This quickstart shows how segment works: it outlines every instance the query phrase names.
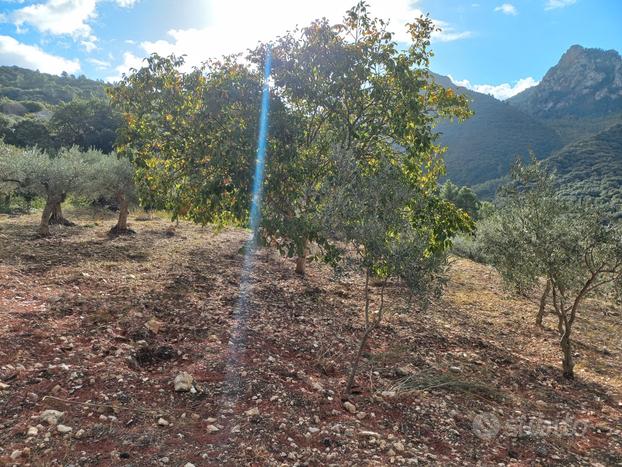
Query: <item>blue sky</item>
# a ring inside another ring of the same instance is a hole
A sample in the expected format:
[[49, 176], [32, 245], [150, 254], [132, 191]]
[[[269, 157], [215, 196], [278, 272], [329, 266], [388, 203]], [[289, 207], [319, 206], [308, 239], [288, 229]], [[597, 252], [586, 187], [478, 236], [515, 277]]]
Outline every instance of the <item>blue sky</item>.
[[[207, 58], [243, 50], [261, 40], [267, 40], [298, 24], [304, 24], [321, 15], [337, 21], [356, 0], [268, 0], [262, 1], [242, 0], [0, 0], [0, 65], [17, 65], [57, 74], [64, 71], [113, 82], [131, 67], [139, 66], [142, 58], [152, 52], [187, 54], [189, 63], [196, 64]], [[556, 63], [563, 52], [574, 44], [622, 51], [622, 0], [525, 0], [503, 1], [473, 0], [369, 0], [372, 13], [390, 20], [398, 39], [406, 39], [403, 24], [422, 13], [429, 13], [442, 30], [433, 37], [434, 56], [432, 69], [466, 86], [504, 98], [538, 82], [547, 70]]]

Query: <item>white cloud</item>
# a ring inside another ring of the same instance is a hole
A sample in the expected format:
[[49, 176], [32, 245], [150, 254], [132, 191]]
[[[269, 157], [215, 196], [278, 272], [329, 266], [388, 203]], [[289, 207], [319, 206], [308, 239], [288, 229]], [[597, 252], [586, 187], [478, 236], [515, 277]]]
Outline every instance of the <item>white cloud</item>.
[[132, 68], [137, 69], [141, 68], [143, 63], [143, 59], [137, 56], [130, 52], [125, 52], [123, 55], [123, 62], [115, 68], [117, 74], [112, 76], [107, 77], [105, 80], [109, 82], [116, 82], [121, 79], [123, 74], [127, 74]]
[[91, 40], [84, 40], [80, 42], [87, 52], [90, 52], [97, 49], [97, 47], [96, 42], [95, 44], [96, 38], [92, 36], [91, 35]]
[[538, 84], [540, 82], [531, 77], [529, 77], [520, 79], [512, 84], [508, 83], [503, 83], [498, 85], [482, 84], [473, 84], [468, 80], [457, 80], [449, 75], [450, 80], [455, 84], [478, 92], [491, 95], [500, 100], [505, 100], [525, 90]]
[[450, 42], [463, 39], [469, 38], [473, 36], [473, 33], [470, 31], [457, 31], [447, 23], [439, 20], [435, 20], [434, 23], [441, 30], [433, 31], [431, 37], [432, 41], [441, 42]]
[[[42, 33], [54, 35], [67, 35], [79, 41], [88, 53], [96, 49], [97, 36], [93, 35], [90, 22], [97, 17], [97, 4], [105, 0], [47, 0], [43, 2], [30, 5], [17, 9], [12, 13], [10, 18], [17, 28], [18, 32], [24, 31], [24, 25], [31, 25]], [[140, 0], [113, 0], [117, 5], [124, 8], [130, 8]], [[0, 19], [9, 20], [6, 15], [0, 13]]]
[[13, 22], [19, 29], [25, 24], [33, 25], [39, 32], [55, 35], [69, 35], [75, 38], [85, 38], [92, 42], [94, 39], [91, 28], [88, 21], [96, 17], [96, 0], [48, 0], [47, 2], [36, 4], [26, 6], [15, 11], [12, 16]]
[[[333, 22], [340, 21], [345, 13], [353, 4], [353, 0], [317, 0], [306, 2], [297, 2], [289, 0], [270, 0], [266, 2], [251, 2], [243, 0], [235, 0], [210, 2], [209, 26], [197, 29], [175, 29], [168, 31], [168, 38], [143, 42], [141, 46], [145, 53], [187, 55], [187, 64], [196, 65], [209, 58], [244, 51], [255, 46], [258, 41], [267, 41], [292, 29], [298, 25], [305, 26], [315, 19], [325, 17]], [[417, 1], [405, 0], [369, 0], [371, 14], [390, 20], [390, 30], [395, 33], [395, 39], [400, 42], [409, 41], [409, 36], [404, 24], [411, 22], [424, 13], [417, 6]], [[456, 31], [450, 24], [436, 19], [435, 24], [444, 30], [433, 34], [432, 41], [445, 42], [467, 38], [473, 36], [471, 31]]]
[[503, 14], [517, 16], [518, 12], [517, 8], [513, 5], [509, 3], [505, 3], [496, 7], [495, 7], [494, 11], [502, 12]]
[[111, 64], [109, 61], [102, 60], [94, 58], [88, 58], [87, 61], [96, 67], [96, 68], [101, 70], [110, 68]]
[[78, 60], [71, 60], [58, 56], [47, 53], [38, 47], [21, 43], [11, 36], [0, 35], [0, 65], [15, 65], [31, 69], [37, 69], [42, 72], [55, 74], [59, 74], [65, 71], [69, 73], [74, 73], [80, 70], [80, 64]]
[[576, 0], [547, 0], [546, 4], [545, 5], [545, 10], [550, 10], [567, 7], [572, 5], [576, 3]]

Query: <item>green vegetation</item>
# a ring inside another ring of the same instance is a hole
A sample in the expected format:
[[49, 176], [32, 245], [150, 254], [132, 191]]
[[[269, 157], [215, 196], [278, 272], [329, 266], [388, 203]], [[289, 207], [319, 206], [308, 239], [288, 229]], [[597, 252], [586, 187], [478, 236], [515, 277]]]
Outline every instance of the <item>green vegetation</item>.
[[50, 236], [49, 224], [53, 222], [73, 225], [63, 217], [61, 207], [69, 195], [80, 196], [93, 200], [101, 196], [114, 195], [120, 203], [120, 214], [119, 221], [113, 232], [120, 233], [127, 231], [127, 214], [128, 204], [133, 198], [133, 171], [127, 161], [120, 160], [114, 154], [106, 155], [96, 150], [81, 151], [76, 147], [62, 149], [56, 154], [51, 155], [36, 148], [21, 150], [0, 142], [0, 193], [6, 197], [15, 194], [31, 199], [35, 197], [43, 198], [45, 202], [38, 231], [39, 236]]
[[[84, 76], [75, 77], [65, 74], [58, 76], [13, 66], [0, 66], [0, 96], [14, 102], [18, 102], [30, 112], [36, 112], [37, 104], [43, 107], [48, 105], [53, 106], [69, 102], [75, 99], [101, 99], [105, 97], [105, 83], [88, 79]], [[4, 110], [4, 105], [1, 110], [5, 113], [11, 113]], [[33, 100], [36, 104], [33, 108], [32, 104]], [[31, 110], [28, 110], [29, 105]]]
[[[429, 80], [430, 36], [434, 26], [429, 18], [419, 18], [408, 27], [412, 42], [407, 50], [398, 48], [384, 21], [369, 16], [364, 3], [357, 4], [338, 26], [322, 19], [250, 52], [250, 66], [235, 57], [209, 63], [189, 73], [178, 71], [184, 60], [151, 56], [145, 67], [129, 75], [111, 93], [114, 104], [123, 112], [126, 121], [117, 150], [133, 159], [137, 167], [141, 198], [201, 224], [223, 220], [247, 225], [252, 194], [251, 175], [263, 78], [259, 73], [269, 52], [272, 56], [272, 86], [270, 100], [269, 154], [259, 237], [289, 256], [297, 256], [297, 273], [304, 274], [306, 256], [311, 247], [319, 250], [315, 256], [336, 266], [349, 255], [347, 245], [359, 253], [359, 268], [386, 281], [396, 277], [413, 290], [425, 295], [427, 282], [434, 282], [442, 264], [442, 255], [455, 233], [471, 228], [468, 215], [437, 195], [437, 184], [443, 165], [433, 126], [437, 118], [463, 118], [469, 115], [465, 99]], [[350, 377], [349, 392], [366, 339], [382, 318], [382, 309], [370, 319], [369, 302], [366, 298], [366, 326]]]
[[435, 81], [453, 89], [458, 93], [468, 98], [474, 115], [464, 123], [442, 122], [435, 129], [441, 133], [440, 142], [448, 148], [444, 156], [446, 161], [448, 178], [459, 184], [472, 186], [506, 175], [517, 156], [527, 157], [531, 149], [542, 159], [563, 145], [559, 135], [553, 130], [532, 117], [504, 102], [499, 101], [492, 97], [456, 86], [447, 78], [434, 75]]
[[574, 378], [574, 365], [571, 339], [573, 325], [585, 299], [597, 293], [619, 293], [622, 286], [622, 227], [597, 211], [584, 209], [580, 206], [567, 200], [556, 191], [554, 178], [546, 173], [541, 162], [532, 160], [531, 166], [516, 162], [511, 174], [512, 182], [501, 190], [501, 207], [478, 226], [477, 237], [483, 246], [486, 257], [500, 272], [505, 281], [515, 289], [524, 291], [539, 285], [542, 278], [546, 283], [541, 297], [537, 323], [541, 324], [547, 302], [551, 296], [553, 313], [557, 315], [564, 377]]
[[622, 124], [618, 124], [589, 138], [570, 144], [546, 160], [547, 166], [556, 173], [559, 193], [567, 197], [583, 203], [587, 206], [592, 206], [609, 211], [616, 219], [622, 219]]

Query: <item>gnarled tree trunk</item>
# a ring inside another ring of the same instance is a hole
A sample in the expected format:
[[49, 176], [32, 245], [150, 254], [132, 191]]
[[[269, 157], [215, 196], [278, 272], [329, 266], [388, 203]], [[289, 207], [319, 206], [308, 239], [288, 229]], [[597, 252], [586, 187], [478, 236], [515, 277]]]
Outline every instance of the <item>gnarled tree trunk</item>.
[[551, 284], [549, 280], [547, 280], [545, 289], [541, 297], [540, 301], [540, 305], [538, 313], [536, 320], [536, 325], [542, 328], [543, 324], [543, 318], [545, 313], [546, 305], [546, 301], [550, 292]]
[[48, 198], [44, 207], [38, 231], [39, 236], [49, 236], [50, 234], [49, 225], [50, 219], [54, 209], [54, 207], [59, 201], [55, 198]]
[[118, 192], [116, 196], [117, 201], [119, 206], [119, 214], [117, 224], [108, 232], [112, 235], [118, 235], [129, 234], [134, 233], [128, 226], [127, 222], [129, 213], [129, 202], [124, 192]]
[[49, 218], [48, 224], [52, 225], [75, 226], [75, 224], [67, 219], [63, 216], [61, 204], [66, 200], [66, 196], [64, 192], [59, 199], [55, 203], [52, 208], [52, 212]]

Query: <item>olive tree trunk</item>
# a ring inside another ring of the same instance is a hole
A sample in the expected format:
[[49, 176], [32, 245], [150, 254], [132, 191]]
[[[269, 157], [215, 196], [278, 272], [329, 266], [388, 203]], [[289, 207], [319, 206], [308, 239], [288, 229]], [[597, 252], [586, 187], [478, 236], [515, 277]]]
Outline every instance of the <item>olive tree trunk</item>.
[[570, 339], [570, 333], [567, 328], [560, 342], [563, 354], [562, 367], [563, 365], [563, 376], [568, 379], [574, 379], [574, 365], [572, 351], [572, 347]]
[[49, 225], [52, 214], [55, 206], [59, 201], [53, 198], [48, 198], [44, 207], [41, 218], [40, 224], [38, 230], [38, 234], [41, 236], [49, 236], [50, 234]]
[[128, 228], [129, 205], [129, 201], [126, 195], [122, 192], [118, 192], [116, 196], [117, 201], [119, 206], [119, 214], [117, 224], [110, 230], [110, 234], [115, 235], [120, 235], [124, 234], [133, 233], [133, 231]]
[[365, 288], [365, 307], [364, 311], [365, 315], [365, 329], [360, 341], [357, 351], [351, 365], [351, 369], [348, 378], [345, 390], [345, 394], [347, 395], [351, 394], [360, 361], [370, 335], [382, 321], [384, 310], [384, 293], [387, 281], [386, 277], [382, 284], [380, 295], [380, 303], [378, 311], [374, 316], [370, 316], [370, 300], [369, 285], [370, 273], [369, 269], [366, 273]]
[[75, 226], [75, 224], [67, 219], [63, 216], [61, 204], [66, 200], [66, 194], [62, 194], [60, 198], [56, 200], [56, 201], [52, 207], [52, 211], [48, 223], [52, 225]]
[[543, 324], [543, 318], [545, 313], [546, 307], [546, 303], [548, 296], [550, 292], [551, 286], [550, 280], [547, 280], [545, 289], [542, 295], [540, 300], [540, 304], [538, 314], [536, 318], [536, 325], [542, 328]]

